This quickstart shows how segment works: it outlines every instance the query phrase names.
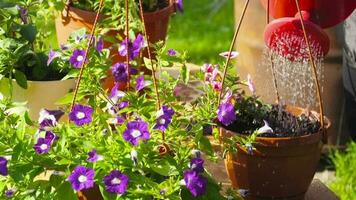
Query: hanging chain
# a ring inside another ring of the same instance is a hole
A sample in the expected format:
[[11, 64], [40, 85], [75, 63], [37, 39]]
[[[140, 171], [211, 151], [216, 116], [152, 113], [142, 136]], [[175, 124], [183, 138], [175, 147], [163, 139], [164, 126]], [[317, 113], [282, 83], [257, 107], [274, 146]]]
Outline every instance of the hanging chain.
[[224, 87], [225, 79], [226, 79], [227, 69], [229, 63], [231, 59], [231, 54], [233, 50], [235, 42], [241, 26], [243, 20], [249, 3], [249, 0], [246, 0], [244, 7], [239, 20], [238, 25], [236, 28], [232, 41], [230, 45], [229, 53], [225, 64], [224, 67], [221, 90], [219, 93], [218, 101], [218, 105], [219, 107], [220, 103], [221, 100]]
[[88, 41], [84, 56], [83, 61], [84, 59], [84, 61], [81, 66], [79, 75], [75, 88], [74, 95], [72, 100], [71, 109], [70, 109], [72, 112], [76, 100], [79, 88], [85, 67], [87, 66], [87, 58], [89, 50], [93, 42], [93, 40], [99, 17], [104, 4], [104, 0], [100, 0], [100, 3], [98, 9], [91, 32], [89, 41]]
[[147, 49], [148, 55], [150, 62], [152, 70], [152, 76], [155, 90], [157, 98], [156, 100], [157, 100], [158, 109], [162, 108], [161, 107], [160, 97], [159, 95], [157, 83], [157, 80], [155, 72], [155, 68], [153, 64], [153, 60], [150, 48], [149, 37], [147, 33], [144, 16], [143, 9], [143, 5], [142, 0], [139, 0], [140, 11], [140, 15], [143, 25], [144, 36], [147, 44]]
[[[147, 44], [147, 51], [151, 66], [151, 70], [152, 74], [153, 82], [156, 95], [156, 99], [158, 110], [161, 109], [161, 105], [159, 93], [157, 83], [155, 67], [153, 63], [153, 60], [150, 48], [149, 37], [147, 33], [144, 16], [143, 9], [143, 5], [142, 0], [139, 0], [139, 3], [140, 15], [143, 25], [144, 36]], [[165, 141], [165, 133], [166, 132], [162, 131], [162, 142], [164, 145]]]
[[130, 44], [129, 33], [129, 4], [128, 0], [125, 0], [125, 11], [126, 17], [125, 15], [126, 25], [125, 23], [126, 27], [125, 29], [126, 33], [126, 45], [127, 51], [126, 55], [127, 73], [127, 90], [131, 89], [130, 88], [130, 62], [129, 57], [130, 47], [129, 42]]
[[[278, 88], [276, 76], [274, 63], [273, 59], [273, 55], [271, 51], [270, 54], [272, 55], [269, 55], [271, 71], [272, 71], [273, 82], [275, 91], [275, 93], [277, 100], [277, 104], [279, 104], [280, 100], [280, 98]], [[266, 21], [266, 25], [268, 25], [270, 21], [270, 0], [268, 0], [267, 3]]]
[[326, 143], [327, 141], [327, 134], [325, 129], [324, 128], [324, 116], [323, 103], [320, 90], [320, 84], [318, 78], [317, 72], [317, 68], [315, 62], [312, 52], [312, 51], [307, 35], [302, 14], [300, 9], [298, 0], [295, 0], [296, 6], [298, 11], [303, 32], [305, 41], [307, 45], [309, 57], [310, 62], [312, 67], [314, 78], [314, 79], [316, 86], [316, 90], [318, 98], [319, 103], [319, 107], [320, 117], [321, 128], [323, 132], [323, 142]]

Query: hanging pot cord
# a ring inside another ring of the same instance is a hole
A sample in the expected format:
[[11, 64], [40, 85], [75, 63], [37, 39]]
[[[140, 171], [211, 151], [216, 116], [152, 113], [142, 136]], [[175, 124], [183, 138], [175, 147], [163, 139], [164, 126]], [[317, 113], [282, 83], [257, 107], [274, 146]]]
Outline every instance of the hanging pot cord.
[[80, 69], [79, 77], [78, 77], [75, 88], [71, 106], [70, 110], [72, 111], [76, 100], [79, 88], [83, 74], [83, 72], [87, 65], [87, 62], [86, 62], [89, 50], [93, 42], [93, 41], [95, 30], [97, 26], [99, 16], [104, 4], [104, 0], [100, 0], [100, 2], [93, 26], [87, 46], [85, 52], [83, 60], [85, 60], [84, 61], [81, 66]]
[[320, 120], [321, 126], [321, 132], [322, 130], [323, 137], [322, 139], [324, 143], [327, 143], [327, 133], [325, 128], [324, 127], [324, 116], [323, 103], [320, 90], [320, 84], [318, 78], [317, 72], [317, 68], [315, 62], [312, 52], [311, 48], [307, 35], [305, 27], [303, 18], [302, 17], [301, 9], [300, 9], [298, 0], [295, 0], [296, 6], [298, 11], [301, 24], [304, 36], [304, 38], [308, 48], [309, 60], [313, 71], [314, 79], [316, 87], [316, 91], [319, 103]]
[[[273, 54], [270, 52], [271, 55], [269, 57], [270, 61], [270, 65], [272, 74], [274, 87], [275, 91], [275, 93], [277, 100], [277, 104], [279, 104], [280, 100], [280, 98], [278, 90], [277, 81], [275, 71], [274, 63], [273, 58]], [[266, 21], [267, 26], [268, 25], [270, 20], [270, 0], [268, 0], [267, 3]]]
[[231, 53], [232, 53], [237, 36], [240, 30], [241, 25], [243, 20], [246, 13], [247, 8], [250, 0], [246, 0], [244, 7], [239, 20], [238, 25], [235, 30], [235, 32], [233, 38], [231, 42], [228, 56], [224, 66], [224, 70], [223, 71], [221, 91], [219, 92], [218, 103], [218, 107], [220, 104], [221, 99], [222, 97], [222, 92], [224, 88], [224, 85], [227, 72], [227, 68], [229, 63], [231, 59]]
[[[145, 38], [147, 45], [147, 51], [151, 66], [152, 77], [155, 91], [156, 95], [157, 110], [161, 109], [161, 105], [160, 98], [158, 90], [156, 74], [155, 67], [153, 63], [153, 60], [150, 48], [149, 37], [147, 33], [145, 21], [144, 16], [143, 8], [143, 4], [142, 0], [139, 0], [139, 3], [140, 15], [143, 25], [144, 38]], [[163, 131], [161, 131], [162, 137], [162, 144], [166, 143], [165, 142], [165, 132]]]

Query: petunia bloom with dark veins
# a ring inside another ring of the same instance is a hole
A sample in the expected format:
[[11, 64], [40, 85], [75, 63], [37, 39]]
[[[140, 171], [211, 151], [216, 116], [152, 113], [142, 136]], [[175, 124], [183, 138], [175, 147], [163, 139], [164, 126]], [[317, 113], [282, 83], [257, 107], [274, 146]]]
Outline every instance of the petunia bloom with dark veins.
[[165, 131], [168, 127], [171, 122], [172, 118], [174, 114], [174, 110], [173, 109], [169, 107], [164, 105], [160, 110], [157, 114], [156, 125], [155, 123], [154, 129], [159, 129], [157, 130]]
[[128, 185], [129, 181], [129, 177], [118, 170], [112, 170], [109, 174], [104, 177], [103, 180], [105, 186], [105, 190], [110, 193], [123, 194], [126, 192]]
[[191, 158], [190, 165], [190, 169], [199, 173], [200, 173], [204, 172], [204, 160], [201, 158], [193, 158], [192, 160]]
[[183, 13], [184, 9], [183, 8], [183, 0], [176, 0], [176, 6], [177, 10]]
[[218, 119], [223, 125], [227, 126], [234, 122], [236, 120], [236, 116], [235, 112], [234, 105], [233, 105], [229, 103], [224, 103], [220, 105], [218, 111]]
[[8, 162], [6, 158], [4, 157], [0, 157], [0, 175], [5, 176], [9, 175], [8, 174], [8, 170], [7, 165]]
[[64, 113], [63, 111], [59, 110], [53, 110], [41, 109], [40, 114], [39, 112], [39, 117], [38, 121], [40, 128], [40, 130], [44, 130], [48, 131], [53, 129], [57, 124], [57, 123], [60, 118]]
[[126, 38], [124, 40], [120, 45], [119, 48], [119, 54], [122, 56], [126, 56], [128, 52], [129, 54], [129, 59], [132, 60], [136, 58], [140, 53], [141, 50], [144, 46], [144, 39], [142, 35], [140, 34], [138, 34], [135, 40], [132, 42], [130, 39]]
[[33, 147], [36, 152], [36, 153], [40, 154], [44, 154], [49, 152], [53, 140], [48, 138], [39, 138], [38, 137], [37, 142]]
[[98, 154], [96, 149], [91, 150], [93, 151], [88, 152], [87, 162], [93, 163], [103, 159], [103, 158], [102, 156]]
[[75, 167], [71, 174], [67, 179], [71, 184], [73, 189], [77, 191], [81, 190], [86, 189], [92, 188], [94, 185], [94, 176], [95, 172], [93, 169], [84, 167], [79, 165], [80, 166]]
[[126, 129], [123, 133], [123, 138], [127, 141], [131, 143], [132, 145], [137, 146], [139, 141], [142, 140], [146, 140], [150, 139], [150, 134], [148, 129], [148, 125], [146, 122], [138, 120], [134, 121], [132, 121], [128, 123]]
[[70, 121], [74, 122], [77, 126], [80, 126], [91, 123], [92, 119], [92, 117], [93, 109], [89, 106], [82, 105], [78, 104], [76, 104], [73, 108], [73, 110], [69, 113], [69, 117]]
[[70, 64], [73, 65], [74, 68], [81, 68], [81, 67], [84, 63], [85, 62], [84, 59], [86, 53], [85, 50], [77, 49], [75, 50], [74, 50], [72, 55], [69, 59]]
[[104, 42], [102, 37], [98, 37], [97, 42], [95, 47], [96, 49], [99, 53], [103, 51], [102, 50], [104, 49]]
[[[126, 63], [122, 63], [118, 62], [113, 65], [111, 69], [112, 74], [116, 82], [126, 82], [128, 79], [127, 65]], [[138, 73], [137, 72], [137, 70], [133, 68], [130, 65], [130, 75]]]
[[199, 174], [199, 173], [193, 170], [186, 170], [183, 175], [184, 177], [184, 181], [187, 188], [194, 197], [196, 197], [200, 196], [204, 194], [206, 190], [207, 180], [206, 178], [200, 175]]
[[142, 75], [140, 76], [136, 79], [136, 91], [140, 91], [147, 86], [151, 84], [151, 83], [150, 81], [146, 81], [144, 80], [144, 76]]
[[54, 59], [60, 56], [60, 54], [52, 49], [51, 48], [48, 55], [47, 66], [49, 66], [51, 64]]
[[169, 49], [167, 53], [168, 53], [169, 56], [176, 56], [177, 52], [173, 49]]
[[14, 189], [10, 189], [12, 188], [5, 190], [5, 193], [4, 193], [6, 197], [13, 197], [14, 193], [15, 195], [16, 190]]

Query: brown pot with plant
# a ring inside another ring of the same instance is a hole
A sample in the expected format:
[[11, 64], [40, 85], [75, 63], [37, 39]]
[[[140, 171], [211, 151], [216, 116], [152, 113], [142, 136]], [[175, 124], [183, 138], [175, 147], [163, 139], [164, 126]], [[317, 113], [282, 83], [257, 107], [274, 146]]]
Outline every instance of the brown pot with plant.
[[[272, 119], [268, 120], [276, 130], [268, 134], [262, 133], [266, 136], [257, 136], [253, 142], [242, 143], [236, 142], [236, 151], [227, 153], [225, 159], [225, 166], [233, 187], [245, 192], [247, 199], [303, 199], [306, 192], [313, 178], [319, 162], [323, 135], [325, 129], [329, 128], [330, 124], [327, 119], [323, 129], [318, 129], [318, 114], [312, 111], [307, 117], [305, 110], [297, 107], [287, 106], [281, 115], [281, 121], [286, 124], [291, 118], [299, 126], [309, 127], [310, 133], [303, 134], [296, 136], [291, 134], [296, 126], [292, 125], [290, 133], [277, 132], [282, 127], [276, 127], [277, 122]], [[246, 136], [229, 130], [229, 127], [220, 127], [222, 138], [237, 136], [246, 139]], [[275, 109], [280, 109], [276, 105]]]

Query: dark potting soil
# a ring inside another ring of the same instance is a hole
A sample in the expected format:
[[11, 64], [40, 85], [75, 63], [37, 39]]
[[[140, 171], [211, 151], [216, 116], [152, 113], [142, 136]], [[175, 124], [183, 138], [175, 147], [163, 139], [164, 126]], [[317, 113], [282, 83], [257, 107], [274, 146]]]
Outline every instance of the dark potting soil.
[[306, 135], [316, 133], [320, 130], [321, 126], [320, 122], [314, 115], [310, 114], [301, 114], [300, 116], [296, 116], [291, 113], [287, 111], [285, 106], [277, 105], [272, 105], [272, 108], [266, 111], [261, 117], [261, 119], [257, 119], [251, 115], [244, 115], [244, 113], [237, 114], [236, 121], [232, 124], [227, 127], [220, 125], [227, 129], [234, 132], [246, 135], [250, 135], [255, 131], [265, 125], [264, 124], [263, 120], [267, 121], [269, 126], [273, 129], [273, 133], [265, 133], [258, 136], [265, 137], [292, 137]]

